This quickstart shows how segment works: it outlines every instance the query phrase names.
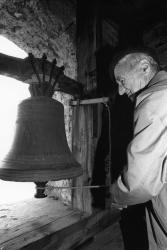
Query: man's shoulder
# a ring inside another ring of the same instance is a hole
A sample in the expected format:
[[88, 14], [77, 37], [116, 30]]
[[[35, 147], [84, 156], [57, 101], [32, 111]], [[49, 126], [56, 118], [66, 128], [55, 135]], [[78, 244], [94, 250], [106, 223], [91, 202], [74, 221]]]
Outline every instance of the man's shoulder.
[[137, 98], [136, 100], [136, 104], [135, 113], [139, 115], [139, 114], [143, 113], [146, 114], [151, 117], [154, 115], [160, 117], [166, 117], [167, 113], [167, 81], [166, 84], [161, 86], [157, 86], [153, 88], [153, 86], [151, 86], [146, 90], [141, 93], [140, 94]]
[[149, 100], [156, 98], [154, 99], [161, 97], [161, 98], [165, 97], [166, 99], [167, 91], [167, 78], [165, 79], [163, 79], [158, 81], [151, 85], [150, 85], [141, 92], [137, 97], [138, 100], [151, 99]]

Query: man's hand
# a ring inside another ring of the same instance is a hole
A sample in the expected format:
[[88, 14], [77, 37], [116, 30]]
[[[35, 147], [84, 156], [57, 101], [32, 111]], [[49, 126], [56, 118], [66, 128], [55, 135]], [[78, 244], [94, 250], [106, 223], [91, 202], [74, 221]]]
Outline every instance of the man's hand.
[[111, 208], [114, 207], [112, 208], [116, 208], [120, 210], [121, 210], [128, 207], [127, 206], [126, 204], [121, 204], [117, 203], [115, 199], [114, 198], [115, 193], [117, 189], [114, 189], [117, 187], [117, 183], [113, 183], [110, 188], [111, 202]]

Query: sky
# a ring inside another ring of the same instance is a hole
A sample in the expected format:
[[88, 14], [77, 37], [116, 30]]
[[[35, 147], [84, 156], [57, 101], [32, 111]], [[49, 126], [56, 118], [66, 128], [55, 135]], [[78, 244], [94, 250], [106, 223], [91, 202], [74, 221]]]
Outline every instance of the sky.
[[[0, 75], [0, 161], [9, 150], [13, 139], [15, 123], [17, 115], [17, 107], [20, 102], [24, 99], [28, 98], [30, 95], [28, 89], [28, 84], [25, 84], [17, 80], [7, 77]], [[0, 205], [3, 204], [16, 202], [30, 198], [34, 196], [35, 190], [35, 183], [28, 183], [12, 182], [4, 181], [0, 180]], [[21, 49], [15, 44], [4, 37], [0, 35], [0, 53], [20, 58], [24, 58], [28, 56], [26, 52]]]

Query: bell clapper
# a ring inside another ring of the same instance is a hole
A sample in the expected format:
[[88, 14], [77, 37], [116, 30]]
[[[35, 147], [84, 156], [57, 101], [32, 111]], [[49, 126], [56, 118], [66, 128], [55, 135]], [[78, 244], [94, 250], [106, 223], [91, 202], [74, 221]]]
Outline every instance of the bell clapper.
[[35, 182], [36, 186], [36, 194], [33, 196], [36, 198], [45, 198], [47, 195], [46, 196], [45, 191], [46, 183], [48, 182]]

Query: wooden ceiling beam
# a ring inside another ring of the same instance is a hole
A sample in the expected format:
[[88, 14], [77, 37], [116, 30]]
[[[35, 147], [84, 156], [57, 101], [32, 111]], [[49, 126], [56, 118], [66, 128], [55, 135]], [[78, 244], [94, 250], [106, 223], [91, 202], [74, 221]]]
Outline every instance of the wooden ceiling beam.
[[[22, 59], [10, 56], [0, 53], [0, 75], [2, 75], [10, 77], [18, 80], [28, 84], [38, 84], [38, 81], [36, 76], [34, 73], [29, 57]], [[78, 98], [82, 96], [83, 90], [82, 84], [68, 77], [67, 77], [63, 72], [61, 76], [60, 76], [58, 84], [56, 84], [55, 91], [60, 91], [69, 94]], [[34, 62], [37, 70], [41, 79], [42, 79], [42, 59], [38, 58], [34, 58]], [[46, 82], [49, 80], [52, 64], [53, 63], [46, 60], [45, 71], [45, 76]], [[55, 66], [53, 74], [53, 81], [57, 74], [60, 68], [61, 67]]]

